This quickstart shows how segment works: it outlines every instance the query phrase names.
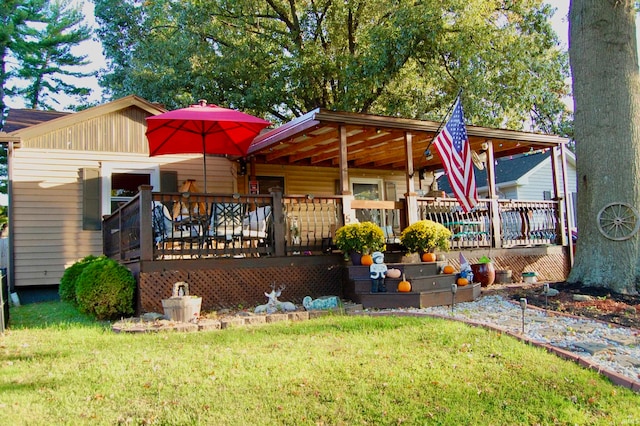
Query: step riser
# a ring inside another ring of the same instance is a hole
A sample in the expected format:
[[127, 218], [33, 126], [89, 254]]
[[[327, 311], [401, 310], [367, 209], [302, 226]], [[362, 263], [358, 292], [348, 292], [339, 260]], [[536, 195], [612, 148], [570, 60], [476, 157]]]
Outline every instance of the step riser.
[[[361, 303], [364, 308], [386, 309], [395, 308], [407, 308], [411, 307], [422, 308], [437, 306], [450, 305], [452, 300], [452, 295], [450, 291], [432, 291], [430, 292], [390, 293], [362, 293], [356, 295], [356, 303]], [[465, 302], [469, 302], [474, 300], [480, 296], [481, 287], [479, 283], [459, 288], [455, 296], [455, 303]]]
[[[452, 274], [442, 274], [429, 277], [406, 279], [411, 282], [412, 287], [412, 291], [418, 292], [425, 291], [443, 290], [450, 291], [451, 285], [456, 282], [456, 276]], [[356, 293], [369, 292], [371, 287], [371, 281], [368, 277], [367, 279], [357, 279], [353, 280]], [[396, 292], [397, 286], [401, 279], [386, 278], [385, 283], [388, 291]]]
[[[425, 263], [413, 264], [401, 264], [387, 263], [386, 265], [388, 269], [399, 269], [405, 276], [408, 279], [415, 277], [439, 275], [440, 271], [447, 263], [445, 262], [423, 262]], [[349, 276], [353, 279], [369, 279], [369, 266], [349, 266]]]

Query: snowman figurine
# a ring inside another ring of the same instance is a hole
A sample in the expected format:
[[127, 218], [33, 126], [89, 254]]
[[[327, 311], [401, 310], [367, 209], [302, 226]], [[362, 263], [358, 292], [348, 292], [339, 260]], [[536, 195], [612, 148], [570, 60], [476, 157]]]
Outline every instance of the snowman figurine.
[[383, 292], [387, 291], [385, 283], [385, 279], [387, 271], [387, 267], [384, 263], [384, 256], [382, 252], [377, 251], [372, 254], [373, 264], [369, 266], [370, 271], [371, 285], [371, 293]]

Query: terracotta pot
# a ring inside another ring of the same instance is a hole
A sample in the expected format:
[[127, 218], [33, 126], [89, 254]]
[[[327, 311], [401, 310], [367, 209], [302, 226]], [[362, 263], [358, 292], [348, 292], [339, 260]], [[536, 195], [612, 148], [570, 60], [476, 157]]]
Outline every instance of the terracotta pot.
[[495, 279], [495, 269], [493, 263], [489, 263], [483, 264], [476, 263], [470, 265], [473, 273], [473, 280], [480, 283], [482, 287], [486, 287], [494, 283]]

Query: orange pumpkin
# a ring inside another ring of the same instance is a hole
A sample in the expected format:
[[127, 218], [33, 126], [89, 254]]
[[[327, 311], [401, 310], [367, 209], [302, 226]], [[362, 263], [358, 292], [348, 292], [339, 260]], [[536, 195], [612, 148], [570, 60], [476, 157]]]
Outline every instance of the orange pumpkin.
[[463, 277], [459, 277], [456, 282], [458, 286], [465, 286], [469, 284], [469, 283], [468, 279]]
[[400, 292], [410, 292], [411, 290], [411, 283], [405, 279], [405, 275], [403, 273], [402, 279], [403, 280], [398, 283], [397, 291]]
[[426, 252], [422, 254], [422, 261], [425, 262], [434, 262], [436, 261], [436, 257], [435, 253], [430, 252]]
[[373, 264], [374, 262], [372, 256], [369, 254], [363, 254], [361, 258], [361, 265], [365, 266], [369, 266]]
[[450, 265], [446, 265], [445, 267], [444, 265], [443, 272], [445, 274], [453, 274], [455, 271], [454, 267]]

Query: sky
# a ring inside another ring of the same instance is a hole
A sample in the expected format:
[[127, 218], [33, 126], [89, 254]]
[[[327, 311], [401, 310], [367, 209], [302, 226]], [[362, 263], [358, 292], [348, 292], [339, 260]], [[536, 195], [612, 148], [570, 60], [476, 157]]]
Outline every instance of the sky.
[[[102, 92], [98, 84], [96, 73], [101, 69], [106, 68], [106, 62], [102, 54], [102, 48], [100, 43], [94, 38], [91, 40], [87, 41], [73, 48], [72, 52], [77, 55], [87, 54], [91, 65], [80, 68], [80, 71], [93, 74], [95, 76], [77, 79], [68, 77], [68, 81], [75, 84], [80, 87], [87, 87], [92, 89], [92, 95], [88, 100], [91, 102], [100, 102], [102, 98]], [[569, 0], [550, 0], [546, 2], [557, 9], [551, 21], [554, 29], [558, 35], [563, 49], [568, 49], [568, 18]], [[83, 0], [74, 0], [74, 3], [81, 5], [85, 16], [85, 22], [95, 28], [95, 21], [93, 12], [94, 6], [91, 1]], [[56, 109], [62, 111], [76, 102], [65, 97], [61, 97], [56, 99], [59, 103]], [[18, 99], [11, 99], [7, 98], [6, 101], [10, 108], [25, 108], [24, 102]]]

